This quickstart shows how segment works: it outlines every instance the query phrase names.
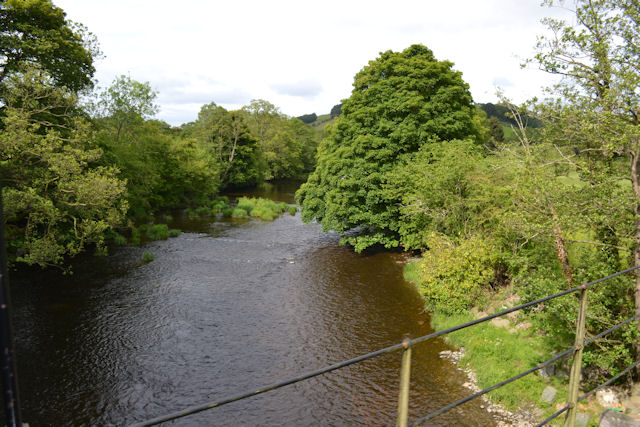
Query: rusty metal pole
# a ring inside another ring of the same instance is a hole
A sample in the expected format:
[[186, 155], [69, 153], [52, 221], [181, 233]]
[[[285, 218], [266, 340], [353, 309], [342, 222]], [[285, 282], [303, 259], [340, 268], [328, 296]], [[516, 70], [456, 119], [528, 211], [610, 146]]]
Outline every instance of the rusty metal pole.
[[398, 417], [396, 425], [398, 427], [407, 427], [408, 422], [409, 395], [411, 360], [411, 341], [409, 338], [405, 338], [402, 343], [404, 349], [403, 349], [400, 379], [400, 390], [398, 404]]
[[569, 410], [565, 419], [564, 427], [574, 427], [577, 409], [577, 401], [581, 376], [582, 358], [586, 319], [587, 303], [587, 293], [586, 286], [582, 285], [583, 288], [580, 292], [580, 305], [577, 322], [575, 340], [575, 352], [571, 368], [569, 388], [568, 399]]

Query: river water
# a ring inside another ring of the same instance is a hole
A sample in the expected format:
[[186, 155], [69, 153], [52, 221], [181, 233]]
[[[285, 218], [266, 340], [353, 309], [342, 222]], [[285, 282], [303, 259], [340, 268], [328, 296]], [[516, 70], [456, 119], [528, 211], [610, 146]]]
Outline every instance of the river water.
[[[405, 335], [416, 337], [432, 332], [417, 291], [402, 279], [403, 254], [380, 252], [360, 255], [338, 244], [339, 238], [335, 233], [322, 233], [318, 225], [303, 225], [299, 217], [286, 214], [272, 222], [213, 219], [190, 221], [177, 216], [171, 226], [185, 230], [179, 237], [145, 244], [142, 248], [118, 248], [107, 257], [82, 256], [75, 261], [71, 277], [54, 272], [13, 272], [11, 276], [16, 350], [23, 418], [33, 426], [68, 425], [125, 425], [253, 389], [400, 342]], [[401, 354], [394, 353], [301, 383], [184, 418], [173, 425], [216, 426], [395, 425]], [[466, 381], [465, 375], [437, 354], [448, 346], [438, 339], [415, 347], [412, 367], [410, 411], [412, 420], [471, 393], [460, 385]], [[474, 401], [435, 419], [431, 425], [491, 425], [495, 422], [481, 407], [481, 401]], [[293, 186], [268, 186], [262, 193], [278, 201], [293, 202]], [[143, 251], [153, 252], [155, 260], [145, 265], [140, 261]]]

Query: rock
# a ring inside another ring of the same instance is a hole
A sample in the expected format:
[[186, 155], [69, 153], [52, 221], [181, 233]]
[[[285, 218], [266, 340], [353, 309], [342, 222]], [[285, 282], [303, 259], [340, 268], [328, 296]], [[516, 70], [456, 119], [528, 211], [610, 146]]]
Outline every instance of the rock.
[[613, 389], [608, 388], [604, 388], [596, 391], [596, 397], [598, 402], [602, 407], [606, 408], [618, 405], [620, 403]]
[[519, 323], [514, 327], [518, 330], [526, 330], [532, 327], [532, 323], [526, 321], [524, 322]]
[[554, 364], [548, 364], [538, 371], [538, 373], [541, 377], [546, 378], [553, 376], [555, 374], [556, 368]]
[[640, 383], [634, 383], [631, 387], [631, 395], [633, 396], [640, 395]]
[[604, 427], [640, 427], [640, 421], [632, 418], [622, 413], [612, 410], [608, 409], [601, 413], [599, 420], [599, 426]]
[[453, 352], [448, 350], [443, 351], [439, 352], [439, 357], [442, 358], [450, 358]]
[[508, 328], [510, 325], [510, 323], [508, 319], [498, 317], [491, 320], [491, 324], [497, 327]]
[[578, 427], [586, 427], [588, 424], [590, 418], [590, 414], [581, 413], [577, 412], [579, 413], [576, 413], [575, 425]]
[[551, 386], [547, 386], [543, 391], [541, 396], [541, 400], [545, 402], [552, 403], [555, 399], [558, 390]]

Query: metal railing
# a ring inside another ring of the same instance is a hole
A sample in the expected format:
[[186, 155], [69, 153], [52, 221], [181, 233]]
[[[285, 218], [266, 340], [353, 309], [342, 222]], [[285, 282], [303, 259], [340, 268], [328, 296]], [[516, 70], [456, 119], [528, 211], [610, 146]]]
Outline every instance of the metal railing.
[[[246, 392], [217, 401], [189, 407], [183, 410], [132, 425], [138, 427], [155, 425], [180, 418], [274, 390], [386, 354], [398, 351], [403, 351], [400, 374], [400, 390], [398, 402], [398, 410], [397, 427], [419, 425], [454, 408], [539, 370], [561, 359], [574, 355], [570, 373], [568, 398], [565, 406], [549, 417], [541, 422], [538, 426], [545, 425], [567, 411], [564, 426], [573, 427], [575, 423], [577, 403], [585, 399], [601, 388], [612, 383], [639, 365], [640, 359], [614, 377], [583, 395], [578, 396], [582, 364], [582, 353], [585, 346], [640, 318], [638, 314], [586, 340], [585, 336], [586, 330], [587, 290], [594, 285], [628, 273], [640, 268], [640, 266], [635, 266], [594, 281], [487, 316], [462, 324], [414, 339], [405, 339], [402, 343], [394, 345], [351, 359], [344, 361], [251, 391]], [[543, 303], [579, 291], [580, 304], [577, 321], [574, 346], [535, 366], [503, 381], [443, 407], [409, 424], [408, 418], [410, 373], [412, 348], [417, 344], [466, 328], [491, 320], [498, 317]]]

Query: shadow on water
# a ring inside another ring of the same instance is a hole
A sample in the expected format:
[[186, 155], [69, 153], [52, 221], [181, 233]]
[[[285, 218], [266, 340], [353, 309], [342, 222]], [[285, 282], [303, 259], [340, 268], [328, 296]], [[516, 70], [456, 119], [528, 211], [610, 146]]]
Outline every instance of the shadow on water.
[[[219, 220], [204, 223], [177, 217], [175, 226], [192, 230], [173, 239], [150, 243], [141, 248], [119, 248], [108, 257], [81, 257], [74, 266], [74, 275], [69, 277], [50, 272], [17, 272], [13, 273], [14, 327], [24, 419], [32, 425], [121, 425], [162, 415], [188, 406], [222, 398], [400, 342], [405, 335], [417, 337], [431, 332], [429, 318], [415, 289], [402, 279], [403, 254], [375, 251], [362, 256], [338, 244], [339, 237], [333, 233], [322, 233], [318, 225], [303, 225], [299, 217], [286, 214], [272, 222]], [[390, 425], [395, 423], [401, 353], [388, 355], [298, 384], [183, 419], [178, 425]], [[448, 347], [437, 339], [414, 348], [411, 390], [411, 418], [419, 417], [470, 393], [461, 386], [465, 375], [437, 354]], [[492, 425], [495, 421], [475, 402], [437, 418], [435, 425]], [[144, 265], [139, 261], [144, 250], [154, 253], [155, 261]], [[275, 200], [287, 201], [293, 192], [286, 190], [279, 197]]]

